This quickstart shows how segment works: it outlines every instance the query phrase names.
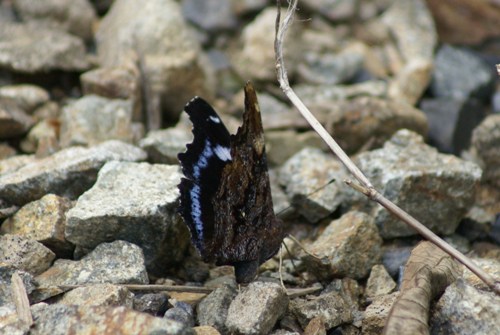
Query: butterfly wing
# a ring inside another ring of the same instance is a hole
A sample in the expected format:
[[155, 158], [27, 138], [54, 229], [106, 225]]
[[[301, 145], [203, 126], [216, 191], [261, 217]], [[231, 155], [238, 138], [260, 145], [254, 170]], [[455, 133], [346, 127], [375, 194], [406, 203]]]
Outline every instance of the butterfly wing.
[[283, 223], [274, 215], [271, 193], [261, 116], [256, 94], [251, 84], [247, 83], [245, 87], [245, 111], [243, 117], [243, 124], [238, 130], [236, 135], [231, 136], [231, 162], [224, 166], [219, 187], [213, 201], [213, 206], [216, 216], [215, 236], [218, 243], [223, 244], [217, 250], [216, 258], [219, 264], [231, 264], [235, 266], [237, 278], [239, 270], [241, 274], [238, 283], [252, 280], [256, 273], [258, 266], [277, 252], [283, 239]]
[[186, 105], [185, 109], [193, 125], [193, 142], [187, 145], [187, 151], [178, 155], [184, 176], [179, 184], [180, 196], [179, 212], [190, 230], [193, 243], [205, 260], [212, 261], [206, 257], [211, 254], [207, 247], [213, 239], [214, 233], [214, 209], [212, 205], [212, 200], [218, 188], [223, 168], [231, 161], [230, 146], [230, 134], [212, 107], [203, 99], [196, 97]]

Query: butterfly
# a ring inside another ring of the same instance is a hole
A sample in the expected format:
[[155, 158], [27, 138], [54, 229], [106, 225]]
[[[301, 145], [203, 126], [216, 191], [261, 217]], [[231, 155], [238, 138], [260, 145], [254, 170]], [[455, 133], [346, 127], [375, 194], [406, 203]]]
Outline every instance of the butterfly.
[[261, 116], [256, 93], [250, 81], [244, 87], [245, 97], [245, 111], [243, 115], [243, 123], [235, 135], [231, 135], [213, 108], [204, 100], [198, 97], [194, 98], [184, 107], [193, 125], [194, 141], [186, 146], [186, 152], [178, 154], [184, 176], [178, 186], [180, 194], [179, 212], [190, 231], [192, 242], [205, 262], [220, 265], [230, 265], [234, 267], [237, 283], [249, 283], [256, 277], [259, 265], [266, 261], [277, 253], [285, 235], [282, 221], [275, 216], [273, 208]]

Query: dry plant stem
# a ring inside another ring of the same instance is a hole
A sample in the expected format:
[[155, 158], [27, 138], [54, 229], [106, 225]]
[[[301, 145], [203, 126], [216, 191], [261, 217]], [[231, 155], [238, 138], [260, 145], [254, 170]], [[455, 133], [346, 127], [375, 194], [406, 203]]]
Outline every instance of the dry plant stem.
[[22, 280], [17, 271], [12, 274], [11, 280], [11, 286], [13, 299], [15, 304], [17, 313], [20, 321], [29, 329], [33, 323], [33, 320], [30, 308], [30, 304], [28, 298], [25, 287]]
[[292, 0], [289, 4], [288, 10], [284, 18], [282, 23], [280, 22], [281, 12], [281, 1], [277, 0], [276, 36], [274, 45], [276, 58], [276, 65], [277, 77], [281, 88], [288, 98], [313, 128], [327, 144], [333, 152], [361, 185], [348, 181], [348, 185], [364, 194], [370, 199], [379, 203], [390, 212], [412, 227], [426, 239], [430, 241], [453, 257], [468, 268], [498, 294], [500, 294], [500, 282], [496, 282], [491, 276], [478, 267], [468, 258], [457, 250], [452, 247], [423, 225], [389, 200], [376, 190], [367, 178], [351, 160], [340, 147], [321, 124], [317, 120], [303, 103], [290, 86], [288, 79], [283, 57], [283, 45], [286, 32], [290, 25], [295, 11], [297, 7], [298, 0]]

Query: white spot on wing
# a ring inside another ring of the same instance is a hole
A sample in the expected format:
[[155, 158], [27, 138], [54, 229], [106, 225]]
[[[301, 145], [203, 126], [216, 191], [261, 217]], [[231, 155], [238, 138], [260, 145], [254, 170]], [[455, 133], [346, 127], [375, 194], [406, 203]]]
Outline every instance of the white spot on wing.
[[209, 116], [210, 120], [215, 123], [219, 124], [221, 121], [217, 116]]
[[222, 160], [223, 161], [229, 161], [232, 159], [229, 148], [219, 145], [217, 145], [214, 149], [214, 151], [218, 158]]
[[214, 152], [211, 146], [210, 140], [209, 142], [208, 139], [205, 141], [205, 145], [203, 150], [200, 155], [198, 160], [193, 166], [193, 175], [197, 181], [199, 178], [201, 174], [201, 170], [207, 167], [209, 158], [213, 156]]
[[203, 225], [201, 219], [201, 211], [200, 192], [201, 190], [199, 185], [194, 185], [192, 189], [190, 190], [191, 208], [191, 213], [192, 217], [198, 237], [201, 241], [203, 238]]

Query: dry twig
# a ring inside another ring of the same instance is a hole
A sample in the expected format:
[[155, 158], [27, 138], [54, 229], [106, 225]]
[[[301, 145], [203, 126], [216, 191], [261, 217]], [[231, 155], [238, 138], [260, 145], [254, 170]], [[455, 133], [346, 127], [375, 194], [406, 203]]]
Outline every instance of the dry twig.
[[297, 8], [297, 4], [298, 0], [290, 0], [288, 10], [282, 22], [281, 21], [281, 1], [277, 0], [277, 7], [278, 7], [275, 30], [275, 41], [274, 46], [275, 50], [277, 78], [281, 88], [287, 97], [299, 111], [311, 126], [315, 130], [344, 165], [360, 184], [356, 184], [350, 180], [346, 181], [347, 185], [362, 193], [370, 199], [380, 204], [394, 215], [417, 231], [420, 235], [440, 248], [468, 268], [498, 294], [500, 294], [500, 282], [493, 279], [492, 277], [477, 266], [467, 257], [451, 246], [418, 221], [389, 200], [376, 190], [368, 179], [352, 161], [309, 110], [295, 93], [289, 84], [287, 73], [283, 57], [283, 46], [286, 33], [293, 19], [293, 16]]

